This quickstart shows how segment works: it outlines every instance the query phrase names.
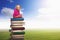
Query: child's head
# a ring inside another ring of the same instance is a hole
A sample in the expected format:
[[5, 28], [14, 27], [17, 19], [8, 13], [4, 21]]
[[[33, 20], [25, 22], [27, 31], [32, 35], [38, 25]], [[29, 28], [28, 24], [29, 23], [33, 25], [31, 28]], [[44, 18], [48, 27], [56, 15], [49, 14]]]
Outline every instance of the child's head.
[[21, 6], [20, 8], [20, 5], [16, 5], [16, 9], [19, 10], [20, 10]]

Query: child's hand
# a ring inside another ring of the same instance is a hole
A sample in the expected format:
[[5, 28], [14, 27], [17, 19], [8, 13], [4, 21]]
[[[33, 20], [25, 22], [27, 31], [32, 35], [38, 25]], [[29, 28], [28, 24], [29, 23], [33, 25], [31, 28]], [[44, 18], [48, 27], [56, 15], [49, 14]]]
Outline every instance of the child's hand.
[[16, 16], [16, 18], [22, 17], [22, 13], [21, 15]]
[[16, 16], [17, 19], [20, 15], [17, 15], [19, 16]]

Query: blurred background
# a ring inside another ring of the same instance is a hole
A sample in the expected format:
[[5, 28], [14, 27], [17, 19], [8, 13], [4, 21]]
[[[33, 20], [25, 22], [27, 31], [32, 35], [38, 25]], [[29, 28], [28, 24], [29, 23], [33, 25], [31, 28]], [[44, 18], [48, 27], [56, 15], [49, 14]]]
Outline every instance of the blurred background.
[[10, 36], [10, 31], [9, 33], [10, 25], [10, 20], [12, 17], [14, 9], [17, 4], [21, 5], [21, 10], [20, 10], [23, 15], [23, 16], [25, 20], [24, 19], [25, 23], [25, 26], [24, 24], [25, 30], [25, 40], [60, 40], [60, 0], [0, 0], [0, 40], [9, 40]]

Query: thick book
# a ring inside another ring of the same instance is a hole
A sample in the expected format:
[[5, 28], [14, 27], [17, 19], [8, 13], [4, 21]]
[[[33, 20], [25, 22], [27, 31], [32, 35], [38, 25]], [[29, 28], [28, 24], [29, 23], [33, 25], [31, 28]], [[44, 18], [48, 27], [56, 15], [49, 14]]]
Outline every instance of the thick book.
[[16, 38], [15, 39], [25, 38], [23, 37], [12, 37], [12, 39]]
[[16, 37], [14, 38], [19, 37], [24, 37], [24, 35], [11, 35], [11, 37]]
[[9, 32], [24, 32], [24, 30], [12, 30]]
[[25, 32], [12, 32], [12, 35], [18, 35], [25, 34]]
[[10, 36], [15, 35], [25, 35], [25, 33], [23, 34], [13, 34], [11, 31]]
[[17, 23], [13, 23], [10, 25], [23, 25], [25, 24]]
[[10, 38], [10, 40], [24, 40], [24, 38]]
[[11, 18], [11, 21], [24, 21], [24, 18]]
[[18, 28], [23, 27], [23, 25], [10, 25], [11, 28]]
[[15, 30], [25, 30], [25, 27], [21, 27], [17, 28], [13, 27], [10, 29]]
[[19, 38], [17, 39], [21, 38], [25, 38], [23, 37], [11, 37], [14, 38]]
[[25, 24], [25, 22], [23, 21], [11, 21], [11, 24]]

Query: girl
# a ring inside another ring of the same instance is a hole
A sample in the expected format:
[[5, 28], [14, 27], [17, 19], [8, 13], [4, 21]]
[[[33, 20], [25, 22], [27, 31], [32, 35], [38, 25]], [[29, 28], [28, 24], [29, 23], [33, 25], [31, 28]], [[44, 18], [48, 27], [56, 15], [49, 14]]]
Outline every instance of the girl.
[[20, 5], [16, 5], [16, 8], [14, 9], [13, 18], [22, 18], [22, 14], [20, 14], [20, 13], [21, 6]]

